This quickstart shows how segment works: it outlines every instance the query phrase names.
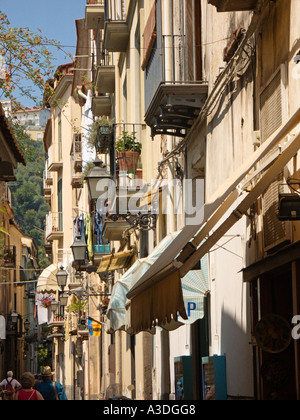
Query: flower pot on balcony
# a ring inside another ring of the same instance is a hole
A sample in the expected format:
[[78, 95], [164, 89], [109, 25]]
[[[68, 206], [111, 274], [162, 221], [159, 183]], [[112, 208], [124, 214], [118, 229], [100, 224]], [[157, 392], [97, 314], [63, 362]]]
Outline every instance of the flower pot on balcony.
[[139, 159], [141, 152], [142, 144], [136, 140], [135, 132], [131, 133], [131, 134], [124, 130], [122, 137], [118, 141], [116, 147], [118, 163], [119, 163], [119, 171], [121, 172], [136, 173], [137, 168]]
[[136, 173], [140, 154], [139, 152], [132, 152], [128, 151], [130, 152], [119, 152], [117, 153], [117, 157], [119, 165], [119, 171], [122, 171], [130, 173]]

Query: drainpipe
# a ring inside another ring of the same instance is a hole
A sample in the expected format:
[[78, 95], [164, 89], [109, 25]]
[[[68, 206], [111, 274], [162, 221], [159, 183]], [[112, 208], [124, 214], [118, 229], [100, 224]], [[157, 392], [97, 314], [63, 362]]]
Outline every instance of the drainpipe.
[[[163, 64], [163, 82], [167, 81], [168, 82], [172, 81], [172, 41], [173, 11], [173, 0], [164, 0], [161, 2], [162, 30], [163, 38], [162, 40], [164, 49], [163, 54], [164, 63]], [[168, 331], [163, 330], [160, 334], [161, 372], [160, 394], [162, 399], [167, 400], [169, 399], [169, 395], [171, 391], [170, 376], [170, 340]], [[170, 188], [170, 197], [168, 197], [168, 206], [167, 229], [167, 233], [171, 231], [175, 231], [174, 200], [174, 190], [172, 182], [173, 178], [172, 170], [173, 164], [173, 158], [168, 164], [167, 174]], [[168, 152], [173, 150], [173, 136], [167, 136], [167, 146]]]
[[[164, 77], [164, 81], [174, 81], [173, 76], [175, 72], [173, 61], [173, 15], [174, 7], [173, 0], [164, 0], [162, 3], [162, 31], [163, 35], [167, 35], [164, 38], [164, 56], [165, 62], [164, 66], [165, 72]], [[174, 212], [174, 193], [173, 182], [174, 176], [173, 172], [174, 164], [174, 159], [168, 160], [168, 180], [170, 188], [170, 201], [168, 207], [168, 221], [167, 232], [172, 232], [176, 231], [176, 224]], [[173, 136], [167, 136], [167, 148], [168, 152], [172, 151], [174, 147], [173, 142]]]
[[81, 89], [77, 89], [79, 90], [76, 92], [78, 92], [78, 96], [79, 96], [85, 100], [86, 102], [88, 98], [87, 95], [84, 94]]

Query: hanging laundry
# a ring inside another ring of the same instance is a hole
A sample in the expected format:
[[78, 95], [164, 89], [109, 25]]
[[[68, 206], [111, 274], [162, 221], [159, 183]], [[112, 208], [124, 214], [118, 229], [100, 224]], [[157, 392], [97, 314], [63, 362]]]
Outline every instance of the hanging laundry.
[[81, 240], [85, 240], [85, 227], [84, 216], [83, 214], [80, 216], [76, 216], [76, 217], [73, 222], [74, 224], [75, 236], [76, 238], [80, 238]]
[[81, 216], [80, 216], [78, 221], [79, 227], [80, 236], [82, 240], [85, 240], [85, 227], [84, 216], [82, 213]]
[[103, 243], [102, 228], [103, 230], [103, 216], [97, 211], [94, 218], [94, 234], [98, 235], [97, 236], [97, 240], [96, 245], [102, 245]]
[[35, 304], [37, 308], [37, 312], [38, 324], [42, 325], [49, 322], [51, 314], [50, 313], [49, 306], [44, 303], [49, 301], [50, 302], [56, 299], [52, 293], [48, 294], [42, 293], [37, 293], [36, 296]]
[[89, 259], [92, 260], [94, 255], [93, 248], [93, 238], [92, 227], [92, 223], [90, 215], [87, 215], [85, 219], [85, 233], [87, 241], [88, 251]]

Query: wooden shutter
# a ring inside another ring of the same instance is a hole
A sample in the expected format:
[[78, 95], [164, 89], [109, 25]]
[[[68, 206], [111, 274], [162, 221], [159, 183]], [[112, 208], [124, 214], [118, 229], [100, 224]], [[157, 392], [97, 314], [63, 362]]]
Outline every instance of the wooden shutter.
[[156, 27], [156, 2], [154, 2], [154, 4], [152, 8], [147, 22], [145, 27], [144, 34], [144, 57], [142, 65], [143, 72], [146, 68], [152, 53], [153, 48], [154, 48], [157, 36]]
[[[284, 101], [285, 92], [283, 84], [284, 74], [284, 66], [282, 66], [263, 90], [260, 96], [260, 112], [261, 134], [261, 141], [264, 142], [281, 126], [284, 120], [285, 110], [285, 99]], [[278, 177], [270, 186], [263, 196], [262, 204], [263, 216], [263, 223], [264, 245], [266, 251], [290, 239], [289, 234], [290, 223], [278, 221], [279, 193], [285, 192], [284, 179], [283, 171]], [[266, 155], [266, 158], [273, 153], [274, 149]]]

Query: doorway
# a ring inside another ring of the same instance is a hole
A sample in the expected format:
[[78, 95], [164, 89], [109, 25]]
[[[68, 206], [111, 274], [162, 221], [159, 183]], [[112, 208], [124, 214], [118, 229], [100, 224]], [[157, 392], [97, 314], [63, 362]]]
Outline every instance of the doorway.
[[256, 394], [257, 399], [262, 400], [297, 400], [296, 379], [295, 343], [291, 336], [291, 321], [293, 317], [293, 284], [292, 265], [289, 264], [285, 266], [263, 275], [252, 284], [253, 289], [253, 321], [254, 333], [257, 345], [254, 349], [254, 360], [255, 372]]

